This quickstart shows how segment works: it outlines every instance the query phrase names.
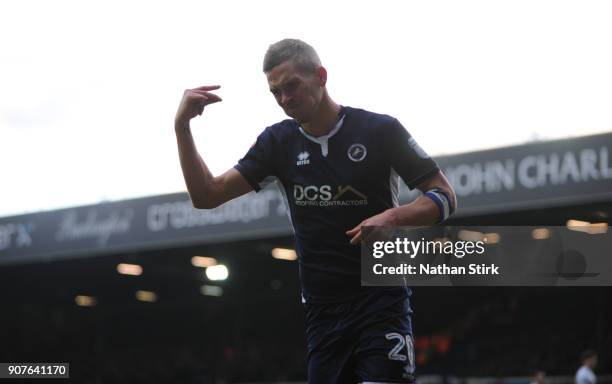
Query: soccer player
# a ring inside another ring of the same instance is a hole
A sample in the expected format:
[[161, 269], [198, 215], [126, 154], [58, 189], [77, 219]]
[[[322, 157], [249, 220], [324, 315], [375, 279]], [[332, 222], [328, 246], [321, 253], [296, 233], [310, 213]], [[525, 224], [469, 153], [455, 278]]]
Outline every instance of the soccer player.
[[581, 361], [582, 365], [577, 371], [575, 375], [575, 384], [596, 384], [596, 377], [593, 371], [597, 365], [598, 359], [597, 353], [593, 350], [587, 350], [582, 353], [581, 357]]
[[532, 378], [532, 380], [530, 384], [545, 384], [546, 382], [546, 375], [545, 371], [541, 370], [536, 370]]
[[[198, 153], [190, 129], [189, 121], [203, 112], [204, 107], [222, 99], [212, 92], [220, 86], [203, 86], [185, 91], [175, 118], [175, 127], [181, 165], [188, 191], [195, 208], [210, 209], [252, 190], [259, 191], [263, 185], [275, 180], [285, 195], [295, 236], [302, 293], [306, 316], [308, 379], [310, 383], [413, 383], [414, 359], [409, 298], [411, 293], [408, 287], [360, 287], [360, 246], [362, 226], [428, 225], [445, 220], [454, 210], [456, 203], [455, 194], [440, 169], [394, 117], [337, 104], [330, 96], [326, 87], [328, 74], [314, 49], [301, 40], [285, 39], [271, 45], [265, 54], [263, 68], [272, 94], [278, 104], [290, 118], [267, 127], [237, 165], [219, 176], [213, 176]], [[398, 206], [399, 177], [411, 188], [417, 188], [424, 193], [412, 203]]]

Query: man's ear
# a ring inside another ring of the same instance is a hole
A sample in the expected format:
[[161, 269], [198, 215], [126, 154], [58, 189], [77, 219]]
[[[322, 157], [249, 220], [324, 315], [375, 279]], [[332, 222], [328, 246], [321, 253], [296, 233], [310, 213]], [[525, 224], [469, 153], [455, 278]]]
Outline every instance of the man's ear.
[[325, 87], [327, 80], [327, 72], [325, 68], [321, 66], [318, 70], [318, 74], [320, 86]]

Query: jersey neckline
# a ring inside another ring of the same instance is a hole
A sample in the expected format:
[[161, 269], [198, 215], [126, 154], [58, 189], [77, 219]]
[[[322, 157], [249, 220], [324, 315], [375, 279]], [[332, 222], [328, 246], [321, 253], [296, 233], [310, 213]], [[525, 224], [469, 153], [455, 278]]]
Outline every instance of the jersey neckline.
[[328, 140], [332, 137], [340, 130], [343, 125], [344, 120], [346, 116], [346, 108], [340, 104], [339, 120], [334, 127], [328, 134], [317, 137], [311, 135], [307, 133], [299, 123], [298, 124], [299, 131], [309, 140], [320, 145], [323, 157], [327, 157], [329, 151]]

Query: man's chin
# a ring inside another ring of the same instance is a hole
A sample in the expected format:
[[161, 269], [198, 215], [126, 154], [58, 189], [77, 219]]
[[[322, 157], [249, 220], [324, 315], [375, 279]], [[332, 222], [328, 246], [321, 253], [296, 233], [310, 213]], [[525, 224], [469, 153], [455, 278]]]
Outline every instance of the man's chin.
[[287, 112], [286, 113], [287, 116], [292, 118], [298, 122], [300, 124], [306, 123], [309, 122], [310, 119], [305, 116], [295, 113]]

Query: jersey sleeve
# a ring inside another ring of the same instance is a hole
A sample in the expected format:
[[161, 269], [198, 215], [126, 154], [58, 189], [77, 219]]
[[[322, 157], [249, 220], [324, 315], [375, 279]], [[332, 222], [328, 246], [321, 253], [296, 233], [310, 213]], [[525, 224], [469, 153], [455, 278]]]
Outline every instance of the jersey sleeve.
[[575, 376], [575, 383], [578, 384], [595, 384], [596, 381], [594, 377], [589, 374], [585, 369], [583, 366], [581, 369], [579, 369]]
[[439, 168], [435, 161], [419, 146], [415, 140], [396, 118], [392, 118], [388, 123], [379, 128], [379, 134], [382, 141], [382, 149], [385, 154], [390, 165], [406, 184], [411, 189], [412, 189], [438, 172]]
[[243, 158], [238, 161], [234, 168], [239, 171], [256, 192], [260, 191], [264, 187], [266, 183], [265, 179], [271, 176], [275, 176], [275, 171], [273, 158], [275, 151], [274, 139], [269, 127], [258, 136], [256, 141], [251, 147]]

